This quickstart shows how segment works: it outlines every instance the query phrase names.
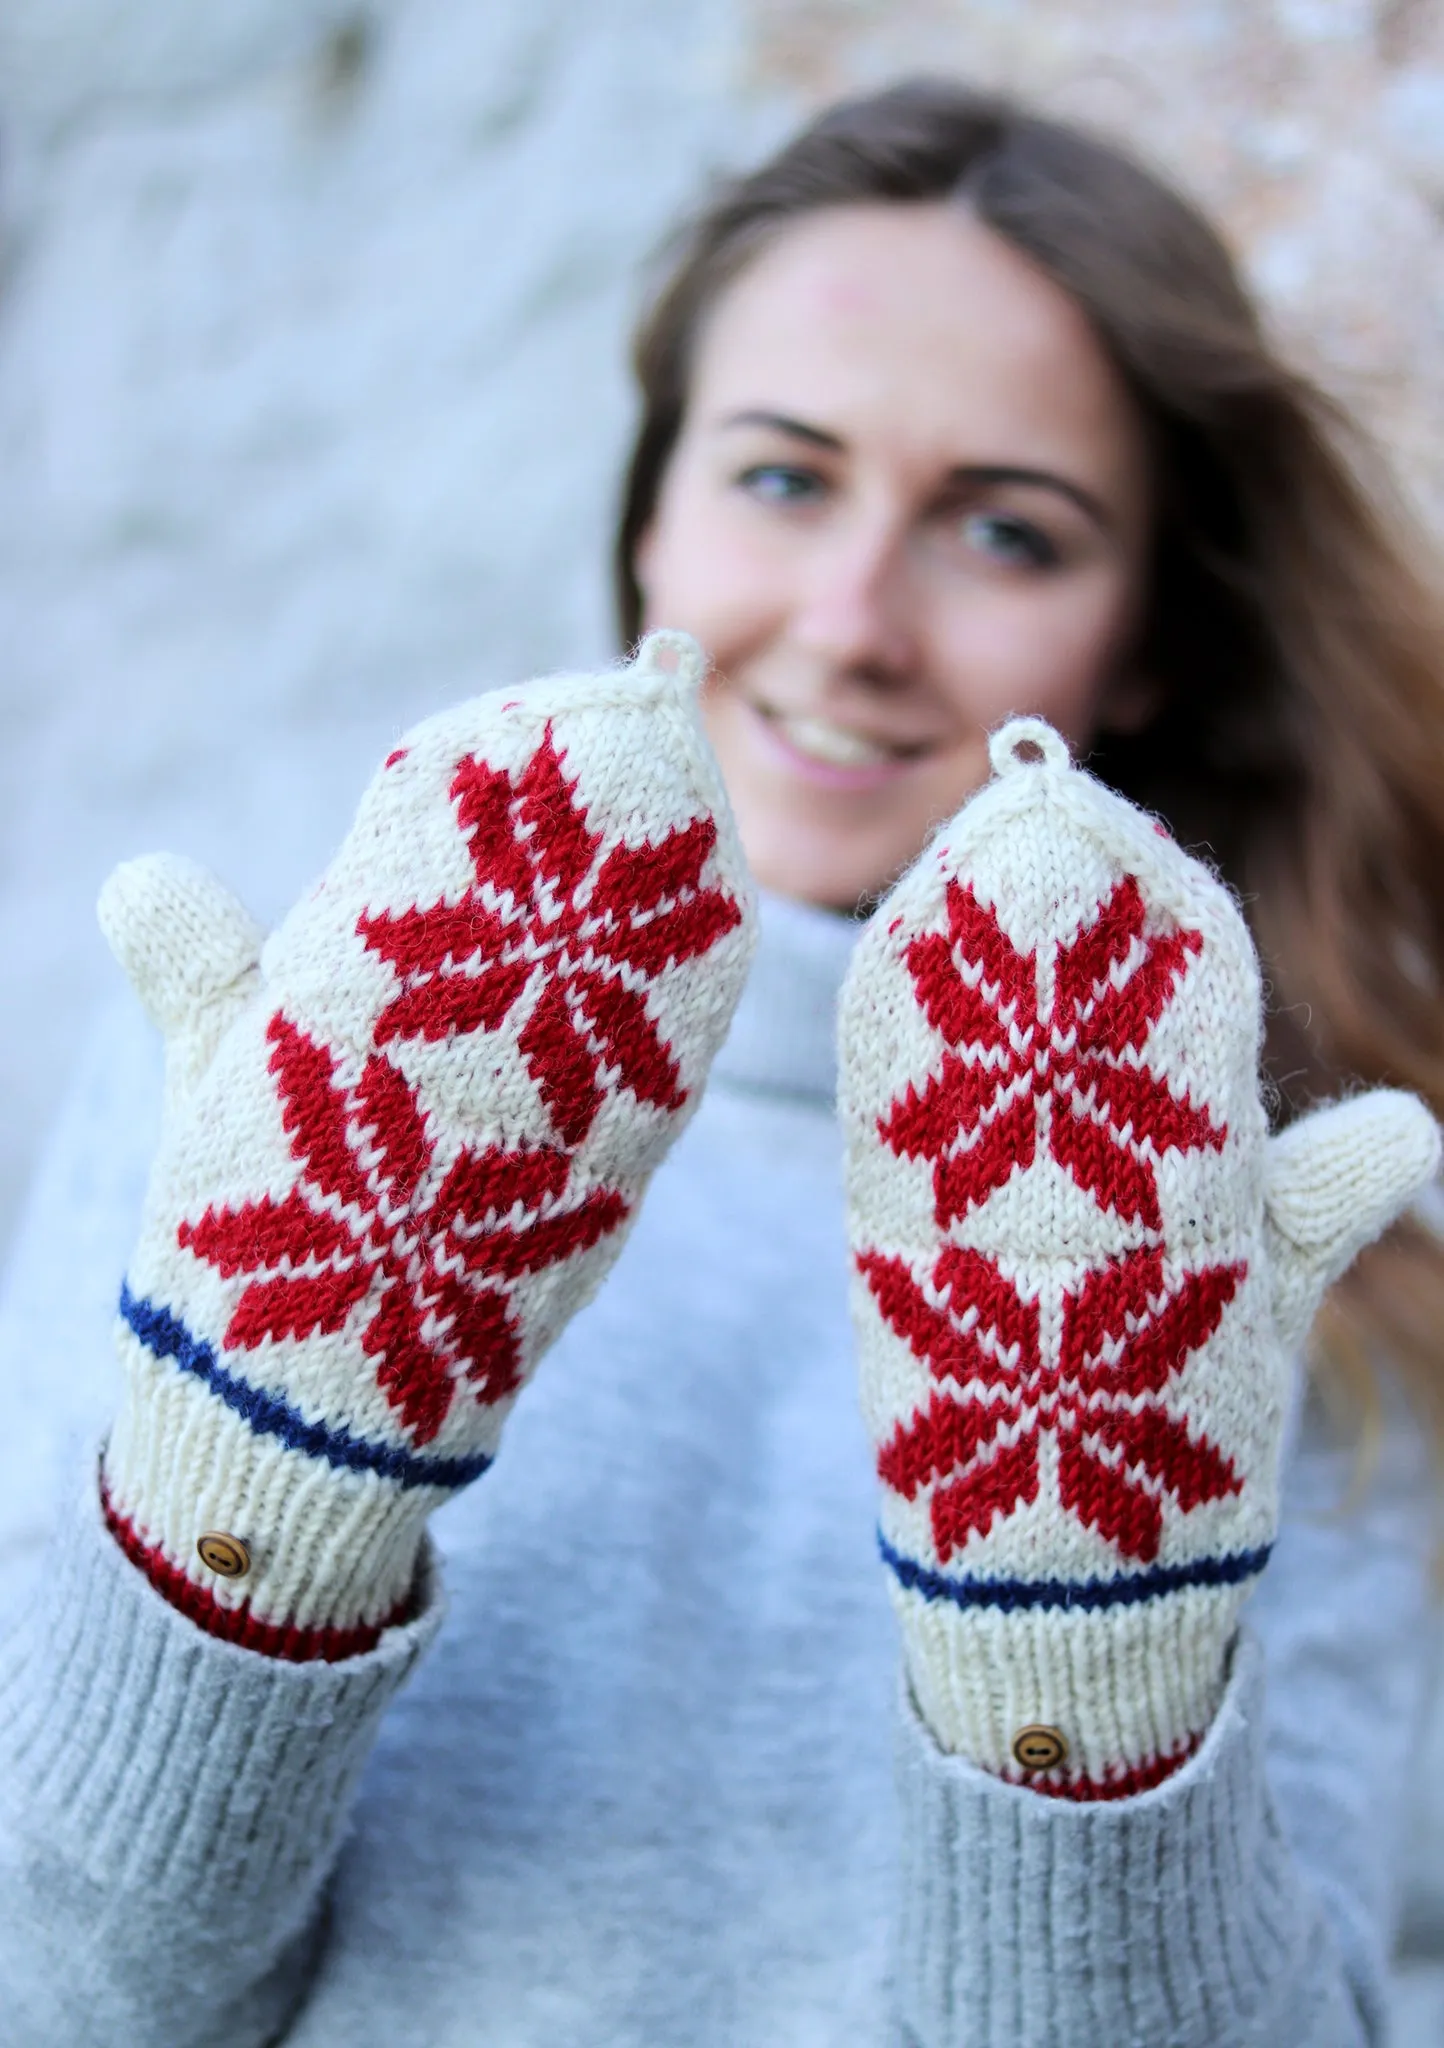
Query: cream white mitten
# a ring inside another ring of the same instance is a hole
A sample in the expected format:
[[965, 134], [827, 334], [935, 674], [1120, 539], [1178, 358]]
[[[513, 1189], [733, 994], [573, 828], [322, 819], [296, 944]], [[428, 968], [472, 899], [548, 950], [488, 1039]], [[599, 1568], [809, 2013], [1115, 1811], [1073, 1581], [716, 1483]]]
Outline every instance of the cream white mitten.
[[859, 944], [841, 999], [842, 1095], [863, 1400], [882, 1479], [880, 1531], [915, 1701], [941, 1745], [998, 1775], [1073, 1799], [1118, 1798], [1159, 1783], [1197, 1748], [1221, 1701], [1238, 1610], [1276, 1535], [1281, 1441], [1292, 1361], [1323, 1290], [1429, 1180], [1440, 1160], [1437, 1126], [1414, 1097], [1384, 1090], [1319, 1111], [1270, 1140], [1259, 1092], [1262, 989], [1249, 933], [1230, 893], [1153, 822], [1070, 764], [1063, 741], [1041, 720], [1014, 720], [992, 740], [993, 781], [964, 807], [877, 910]]
[[631, 666], [477, 699], [413, 729], [378, 772], [326, 876], [269, 939], [205, 872], [164, 855], [126, 864], [105, 885], [100, 921], [167, 1042], [167, 1111], [118, 1326], [128, 1390], [102, 1466], [107, 1515], [117, 1538], [163, 1593], [203, 1626], [263, 1653], [300, 1659], [355, 1654], [408, 1611], [426, 1515], [491, 1462], [506, 1414], [536, 1362], [613, 1264], [651, 1175], [696, 1104], [745, 977], [756, 928], [746, 867], [696, 705], [704, 657], [685, 635], [653, 634]]

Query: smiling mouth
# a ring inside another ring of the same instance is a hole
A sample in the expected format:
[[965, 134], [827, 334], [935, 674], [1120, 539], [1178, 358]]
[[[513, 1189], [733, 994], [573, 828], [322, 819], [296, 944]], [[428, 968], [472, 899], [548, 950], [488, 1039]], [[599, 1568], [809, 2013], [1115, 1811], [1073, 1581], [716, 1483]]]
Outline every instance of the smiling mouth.
[[802, 715], [788, 715], [755, 700], [751, 707], [797, 752], [824, 765], [839, 768], [868, 768], [916, 760], [932, 751], [932, 742], [886, 742], [826, 719]]

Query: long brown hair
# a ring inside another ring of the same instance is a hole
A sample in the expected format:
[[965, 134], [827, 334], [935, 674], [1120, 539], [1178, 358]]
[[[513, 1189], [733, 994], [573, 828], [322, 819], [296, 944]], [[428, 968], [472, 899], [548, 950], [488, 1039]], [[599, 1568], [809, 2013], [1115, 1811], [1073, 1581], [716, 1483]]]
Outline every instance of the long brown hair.
[[[1334, 403], [1277, 355], [1222, 240], [1192, 204], [1112, 144], [1001, 97], [942, 80], [919, 80], [833, 107], [760, 168], [730, 185], [680, 232], [634, 343], [643, 410], [621, 505], [615, 560], [619, 624], [627, 641], [641, 629], [634, 557], [682, 423], [696, 338], [718, 296], [765, 244], [801, 215], [847, 203], [957, 200], [1059, 284], [1085, 312], [1130, 389], [1153, 443], [1158, 508], [1149, 605], [1131, 658], [1160, 690], [1160, 710], [1138, 735], [1101, 735], [1089, 767], [1214, 862], [1245, 902], [1272, 989], [1266, 1058], [1280, 1121], [1340, 1086], [1390, 1081], [1444, 1109], [1444, 633], [1418, 545], [1367, 441]], [[1336, 1289], [1322, 1324], [1341, 1359], [1367, 1348], [1391, 1353], [1426, 1396], [1444, 1397], [1444, 1251], [1422, 1226], [1405, 1222]]]

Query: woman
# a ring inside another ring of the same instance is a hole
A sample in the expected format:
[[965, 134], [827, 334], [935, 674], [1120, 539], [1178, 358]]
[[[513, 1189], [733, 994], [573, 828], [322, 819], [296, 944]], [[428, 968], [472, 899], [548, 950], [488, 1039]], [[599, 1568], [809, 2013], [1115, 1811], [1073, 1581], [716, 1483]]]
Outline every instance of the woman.
[[[692, 228], [639, 339], [644, 412], [618, 540], [623, 629], [684, 627], [712, 656], [705, 715], [751, 867], [770, 894], [753, 972], [695, 1123], [662, 1173], [613, 1279], [570, 1326], [518, 1408], [497, 1464], [435, 1518], [451, 1613], [443, 1634], [419, 1517], [371, 1511], [374, 1464], [312, 1542], [298, 1501], [340, 1499], [332, 1478], [362, 1439], [333, 1407], [330, 1353], [304, 1349], [284, 1399], [241, 1383], [249, 1346], [203, 1340], [152, 1293], [184, 1248], [197, 1328], [239, 1272], [275, 1291], [297, 1280], [259, 1241], [294, 1193], [227, 1209], [193, 1168], [195, 1074], [251, 1030], [254, 934], [207, 882], [148, 869], [110, 892], [106, 921], [170, 1034], [170, 1136], [122, 1306], [129, 1386], [97, 1496], [90, 1481], [7, 1660], [3, 1934], [10, 2037], [22, 2043], [771, 2041], [1339, 2043], [1381, 2039], [1391, 1871], [1427, 1624], [1428, 1453], [1387, 1396], [1379, 1481], [1350, 1521], [1331, 1519], [1351, 1466], [1310, 1415], [1293, 1456], [1285, 1527], [1248, 1624], [1264, 1655], [1227, 1646], [1207, 1724], [1139, 1780], [1079, 1779], [1059, 1755], [989, 1764], [931, 1714], [904, 1612], [910, 1686], [895, 1698], [896, 1640], [873, 1544], [875, 1460], [856, 1417], [835, 1120], [832, 1015], [855, 924], [987, 773], [987, 733], [1012, 712], [1038, 713], [1245, 891], [1272, 981], [1268, 1073], [1287, 1107], [1351, 1075], [1441, 1094], [1438, 641], [1418, 588], [1334, 447], [1326, 408], [1272, 359], [1217, 240], [1189, 209], [1111, 149], [960, 88], [921, 85], [833, 111]], [[461, 942], [348, 904], [346, 855], [267, 956], [274, 983], [324, 1005], [337, 930], [413, 977], [373, 1037], [448, 1049], [442, 1007], [513, 999], [461, 976]], [[376, 1141], [391, 1199], [406, 1111], [379, 1108], [380, 1069], [320, 1065], [275, 1011], [244, 1073], [275, 1078], [281, 1130], [307, 1151], [309, 1278], [351, 1270], [336, 1249], [350, 1207], [307, 1100]], [[530, 862], [540, 929], [556, 916], [578, 816], [547, 731], [450, 794], [474, 857]], [[614, 1069], [658, 1111], [679, 1107], [692, 1081], [592, 1038], [590, 1082], [556, 1050], [597, 997], [575, 993], [515, 1054], [580, 1147], [604, 1126]], [[1418, 1233], [1360, 1272], [1343, 1313], [1425, 1385], [1438, 1259]], [[708, 901], [710, 922], [666, 968], [740, 941], [742, 888], [726, 834], [683, 809], [665, 831], [679, 904]], [[283, 1575], [231, 1518], [200, 1568], [175, 1530], [224, 1498], [241, 1429], [274, 1446]], [[378, 778], [352, 847], [393, 813], [432, 740], [424, 727]], [[450, 1442], [420, 1378], [386, 1391], [417, 1445]], [[122, 1077], [85, 1138], [120, 1145], [134, 1084]], [[48, 1284], [65, 1285], [69, 1189], [59, 1167]], [[301, 1335], [294, 1295], [249, 1296], [272, 1336]], [[159, 962], [151, 940], [192, 912], [198, 941]], [[635, 782], [656, 799], [649, 741], [630, 739]], [[492, 1435], [466, 1437], [469, 1477], [497, 1448]]]

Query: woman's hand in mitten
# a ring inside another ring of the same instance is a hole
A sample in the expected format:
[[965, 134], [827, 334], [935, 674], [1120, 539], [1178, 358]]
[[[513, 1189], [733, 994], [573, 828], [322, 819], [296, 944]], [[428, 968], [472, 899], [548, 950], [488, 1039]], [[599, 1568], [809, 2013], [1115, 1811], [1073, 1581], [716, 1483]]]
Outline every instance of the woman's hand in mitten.
[[1313, 1114], [1271, 1141], [1258, 1089], [1262, 992], [1254, 952], [1234, 899], [1149, 819], [1070, 765], [1062, 740], [1039, 720], [1015, 720], [992, 741], [995, 779], [952, 821], [877, 911], [859, 945], [841, 1002], [842, 1080], [863, 1398], [882, 1481], [880, 1542], [900, 1618], [912, 1695], [941, 1746], [996, 1774], [1074, 1799], [1118, 1798], [1161, 1781], [1196, 1749], [1220, 1704], [1240, 1603], [1268, 1556], [1277, 1523], [1279, 1458], [1292, 1363], [1323, 1289], [1431, 1177], [1440, 1155], [1435, 1122], [1412, 1096], [1380, 1091]]
[[101, 896], [101, 923], [167, 1042], [166, 1118], [118, 1328], [128, 1393], [102, 1464], [107, 1513], [118, 1539], [169, 1599], [210, 1630], [275, 1656], [334, 1657], [364, 1649], [408, 1609], [426, 1515], [488, 1466], [517, 1389], [613, 1263], [651, 1174], [696, 1103], [745, 977], [754, 929], [745, 866], [695, 706], [702, 656], [682, 635], [653, 635], [629, 669], [546, 681], [473, 701], [415, 728], [387, 759], [327, 875], [267, 942], [219, 884], [188, 864], [157, 856], [118, 869]]

